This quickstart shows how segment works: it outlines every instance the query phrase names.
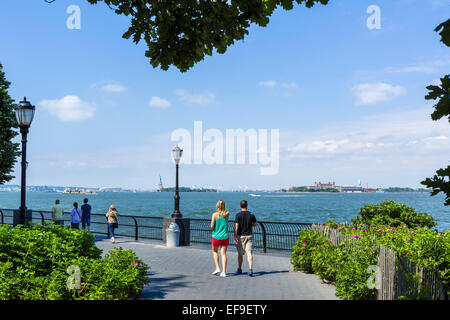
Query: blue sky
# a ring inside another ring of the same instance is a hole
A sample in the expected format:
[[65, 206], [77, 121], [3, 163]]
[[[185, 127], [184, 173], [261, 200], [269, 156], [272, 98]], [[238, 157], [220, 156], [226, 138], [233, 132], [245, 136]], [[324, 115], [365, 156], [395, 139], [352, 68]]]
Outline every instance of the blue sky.
[[[316, 181], [334, 181], [339, 185], [354, 184], [359, 180], [373, 187], [400, 186], [420, 187], [420, 181], [448, 163], [450, 152], [450, 127], [445, 120], [435, 122], [430, 119], [433, 103], [425, 101], [426, 87], [449, 72], [450, 52], [433, 29], [448, 18], [450, 3], [446, 0], [330, 0], [330, 4], [309, 9], [296, 5], [292, 11], [276, 10], [267, 28], [252, 26], [247, 37], [228, 49], [226, 53], [210, 55], [184, 74], [172, 67], [167, 71], [152, 68], [144, 54], [146, 47], [143, 42], [137, 45], [121, 37], [128, 27], [129, 18], [117, 15], [102, 3], [92, 6], [84, 0], [58, 1], [52, 4], [37, 0], [3, 0], [0, 4], [0, 59], [11, 85], [10, 94], [17, 102], [25, 96], [38, 107], [29, 135], [27, 176], [29, 185], [76, 185], [94, 187], [156, 188], [160, 173], [166, 185], [173, 185], [174, 171], [170, 151], [176, 143], [170, 139], [172, 131], [183, 128], [193, 132], [194, 120], [202, 121], [204, 130], [214, 128], [224, 133], [228, 129], [279, 129], [280, 158], [278, 174], [261, 176], [260, 165], [248, 164], [211, 165], [203, 164], [182, 164], [180, 184], [232, 188], [244, 187], [267, 189], [312, 184]], [[72, 4], [81, 8], [81, 29], [67, 29], [66, 21], [70, 15], [65, 11]], [[368, 30], [366, 23], [370, 15], [366, 11], [371, 4], [381, 8], [381, 29]], [[14, 175], [21, 176], [18, 165]]]

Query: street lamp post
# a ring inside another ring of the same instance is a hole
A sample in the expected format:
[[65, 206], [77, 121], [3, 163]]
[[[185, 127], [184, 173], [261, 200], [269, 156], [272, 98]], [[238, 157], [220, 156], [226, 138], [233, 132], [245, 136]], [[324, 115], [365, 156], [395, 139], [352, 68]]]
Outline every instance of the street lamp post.
[[175, 208], [173, 213], [171, 217], [174, 218], [182, 218], [182, 215], [179, 209], [179, 202], [180, 198], [179, 193], [179, 164], [182, 156], [183, 150], [177, 146], [172, 150], [172, 152], [173, 158], [175, 162], [176, 166], [176, 178], [175, 197], [174, 196], [175, 203]]
[[26, 205], [26, 170], [27, 166], [26, 157], [26, 153], [27, 135], [32, 121], [34, 117], [35, 107], [28, 102], [24, 96], [24, 100], [19, 103], [15, 108], [15, 113], [16, 117], [22, 136], [22, 151], [21, 158], [22, 156], [21, 167], [21, 198], [20, 213], [19, 224], [25, 225]]

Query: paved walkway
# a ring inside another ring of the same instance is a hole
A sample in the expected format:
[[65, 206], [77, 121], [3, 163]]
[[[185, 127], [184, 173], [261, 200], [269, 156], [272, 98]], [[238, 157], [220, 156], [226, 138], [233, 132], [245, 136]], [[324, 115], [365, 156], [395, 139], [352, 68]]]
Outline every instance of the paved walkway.
[[[150, 284], [145, 287], [140, 297], [141, 299], [198, 300], [314, 300], [337, 300], [334, 286], [325, 284], [315, 275], [292, 271], [289, 255], [254, 253], [254, 277], [248, 277], [246, 273], [238, 276], [234, 275], [237, 265], [237, 253], [235, 247], [230, 247], [227, 253], [228, 260], [227, 277], [224, 278], [210, 274], [215, 268], [211, 251], [207, 246], [198, 246], [167, 248], [160, 242], [152, 241], [136, 241], [128, 239], [118, 238], [115, 245], [104, 239], [96, 242], [97, 247], [106, 251], [118, 246], [124, 249], [133, 249], [140, 258], [150, 266], [149, 274]], [[248, 264], [244, 255], [243, 272], [247, 272]]]

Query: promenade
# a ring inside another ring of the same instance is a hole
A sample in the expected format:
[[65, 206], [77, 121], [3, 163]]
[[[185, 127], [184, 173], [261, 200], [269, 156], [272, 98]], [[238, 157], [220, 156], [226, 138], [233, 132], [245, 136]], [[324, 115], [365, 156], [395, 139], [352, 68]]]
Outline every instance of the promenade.
[[150, 266], [149, 273], [150, 284], [146, 286], [139, 298], [157, 300], [165, 299], [172, 300], [326, 300], [337, 300], [334, 286], [325, 284], [315, 275], [292, 271], [289, 255], [254, 253], [254, 277], [247, 276], [248, 264], [244, 255], [243, 275], [234, 276], [237, 265], [237, 253], [235, 247], [230, 247], [227, 255], [228, 259], [227, 277], [224, 278], [210, 274], [215, 269], [210, 248], [206, 246], [198, 246], [167, 248], [159, 241], [137, 241], [125, 238], [116, 238], [116, 244], [111, 244], [108, 239], [100, 238], [95, 244], [105, 253], [116, 246], [125, 249], [132, 249], [136, 252], [137, 256]]

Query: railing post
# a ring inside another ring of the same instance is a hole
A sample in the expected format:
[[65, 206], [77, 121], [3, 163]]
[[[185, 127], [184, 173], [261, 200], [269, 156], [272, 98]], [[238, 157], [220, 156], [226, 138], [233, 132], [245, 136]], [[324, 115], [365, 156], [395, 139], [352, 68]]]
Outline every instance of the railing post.
[[138, 226], [137, 221], [133, 215], [132, 217], [135, 223], [135, 239], [137, 242], [138, 238]]
[[44, 216], [42, 212], [43, 211], [39, 211], [39, 212], [41, 216], [41, 220], [43, 226], [44, 224]]
[[3, 212], [4, 211], [0, 210], [1, 218], [1, 223], [3, 226], [4, 223], [4, 219]]
[[263, 223], [259, 222], [258, 222], [261, 227], [263, 234], [263, 252], [266, 253], [267, 253], [267, 248], [266, 231]]
[[106, 220], [107, 224], [106, 222], [107, 232], [107, 237], [110, 238], [109, 226], [108, 222], [108, 218], [106, 216]]

